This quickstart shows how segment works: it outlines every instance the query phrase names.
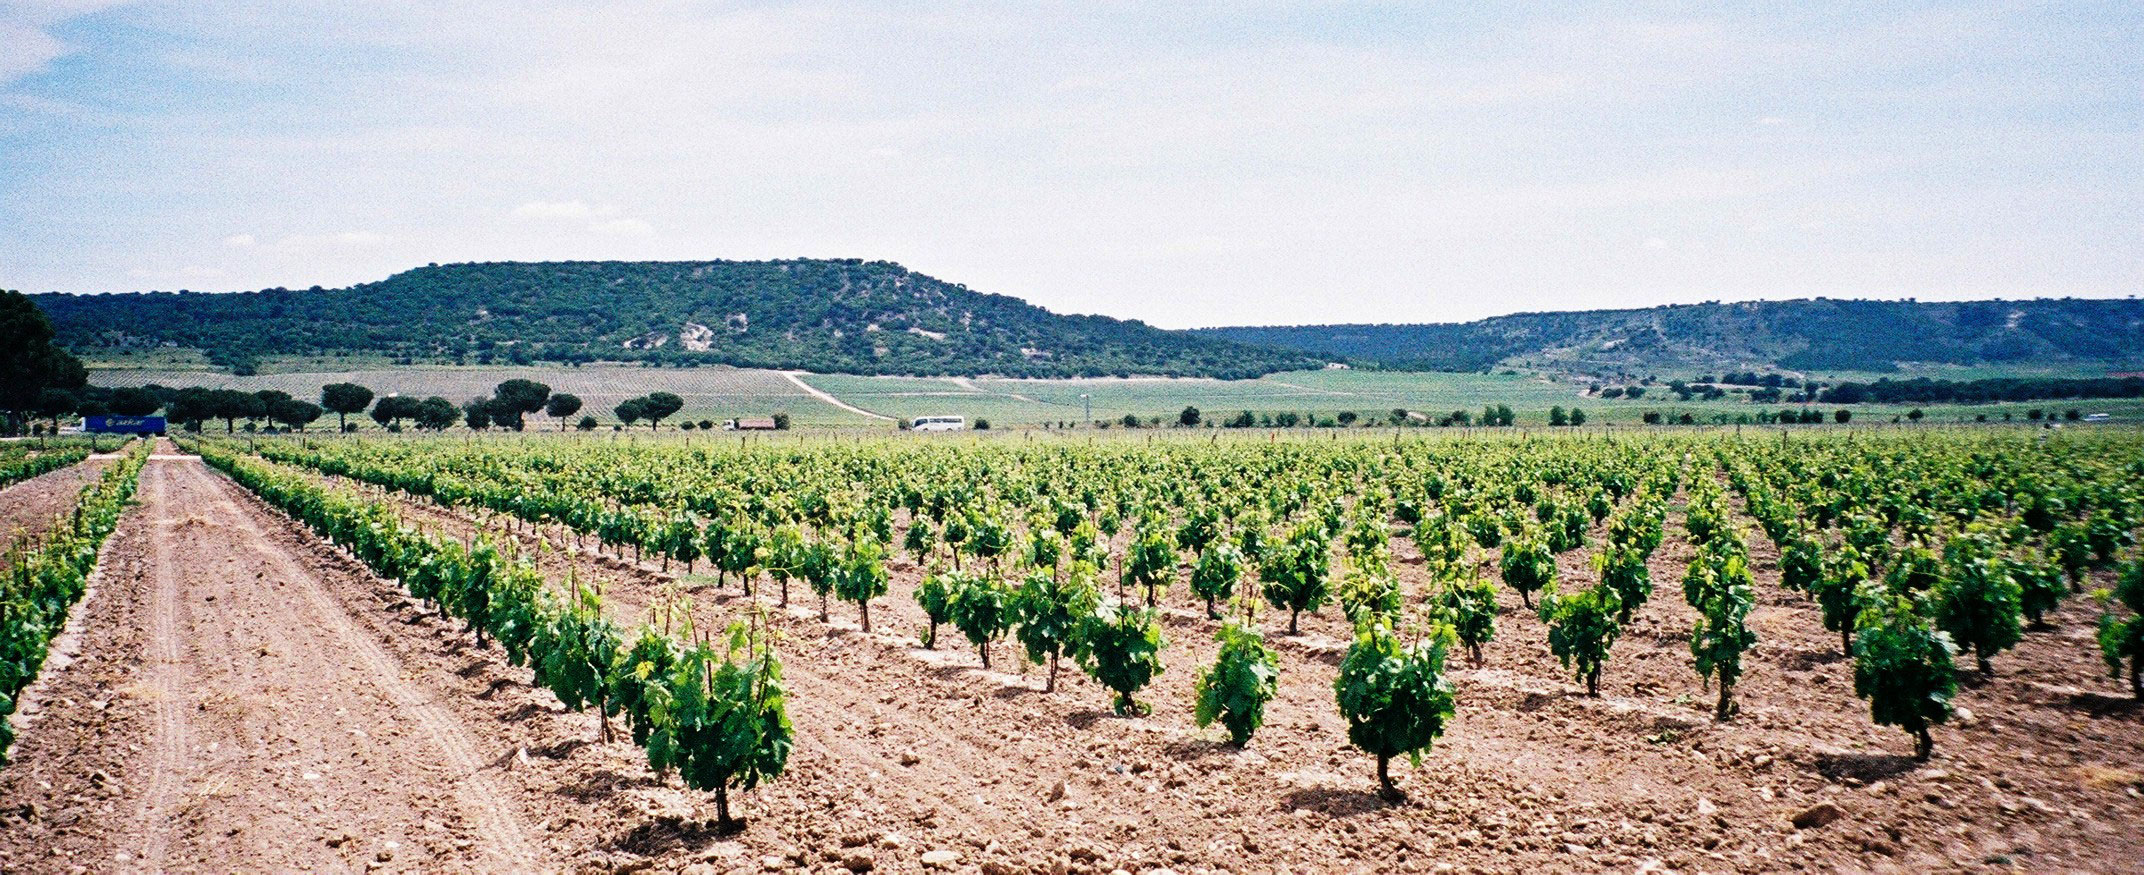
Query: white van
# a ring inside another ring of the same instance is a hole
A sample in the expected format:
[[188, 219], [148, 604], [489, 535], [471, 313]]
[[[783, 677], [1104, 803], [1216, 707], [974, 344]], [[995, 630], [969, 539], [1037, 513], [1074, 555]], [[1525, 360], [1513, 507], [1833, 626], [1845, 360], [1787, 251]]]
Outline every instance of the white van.
[[916, 431], [953, 431], [964, 430], [968, 427], [963, 416], [927, 416], [914, 419], [911, 424], [912, 429]]

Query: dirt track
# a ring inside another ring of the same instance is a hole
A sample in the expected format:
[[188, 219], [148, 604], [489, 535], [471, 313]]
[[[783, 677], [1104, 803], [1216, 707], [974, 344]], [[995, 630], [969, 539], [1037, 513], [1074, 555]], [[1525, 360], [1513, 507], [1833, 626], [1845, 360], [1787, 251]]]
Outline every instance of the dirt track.
[[565, 717], [526, 701], [535, 692], [496, 689], [487, 681], [499, 665], [497, 652], [464, 652], [460, 637], [251, 499], [225, 479], [191, 461], [152, 461], [144, 471], [139, 508], [127, 516], [107, 547], [87, 617], [82, 658], [42, 680], [42, 708], [13, 752], [15, 763], [0, 772], [0, 871], [285, 870], [379, 866], [416, 870], [522, 871], [561, 868], [573, 850], [543, 842], [551, 780], [575, 780], [554, 763], [549, 776], [520, 752], [530, 733], [550, 737], [573, 732]]

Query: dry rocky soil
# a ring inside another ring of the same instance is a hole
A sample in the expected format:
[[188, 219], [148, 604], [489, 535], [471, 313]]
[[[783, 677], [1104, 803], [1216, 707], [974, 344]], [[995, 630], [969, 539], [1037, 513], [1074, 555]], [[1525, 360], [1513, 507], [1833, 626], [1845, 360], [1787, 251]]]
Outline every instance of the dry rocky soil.
[[[935, 651], [916, 646], [923, 617], [910, 596], [920, 572], [904, 561], [863, 633], [852, 605], [835, 604], [826, 622], [801, 586], [776, 616], [797, 743], [785, 776], [733, 800], [749, 822], [735, 835], [714, 830], [712, 799], [650, 772], [630, 741], [598, 745], [593, 715], [570, 713], [519, 669], [197, 461], [162, 457], [145, 468], [139, 500], [105, 548], [92, 596], [78, 609], [79, 653], [33, 687], [13, 763], [0, 771], [0, 869], [8, 872], [269, 870], [837, 872], [1814, 871], [2144, 871], [2144, 712], [2106, 673], [2090, 637], [2097, 608], [2081, 596], [1961, 691], [1959, 720], [1937, 730], [1934, 760], [1915, 764], [1905, 733], [1871, 725], [1834, 636], [1804, 599], [1779, 589], [1775, 550], [1754, 535], [1762, 595], [1739, 717], [1717, 724], [1687, 655], [1679, 513], [1653, 565], [1657, 593], [1617, 644], [1595, 700], [1554, 663], [1541, 624], [1511, 595], [1483, 667], [1453, 660], [1458, 716], [1418, 770], [1395, 766], [1409, 801], [1389, 806], [1375, 796], [1374, 760], [1349, 747], [1331, 687], [1347, 629], [1333, 608], [1305, 619], [1301, 637], [1268, 632], [1282, 658], [1281, 693], [1246, 751], [1191, 722], [1192, 685], [1216, 651], [1211, 624], [1181, 584], [1166, 597], [1167, 670], [1144, 695], [1151, 717], [1116, 718], [1101, 687], [1067, 667], [1053, 693], [1006, 641], [993, 646], [993, 671], [948, 627]], [[716, 629], [749, 610], [736, 582], [572, 548], [570, 537], [368, 489], [434, 531], [517, 541], [555, 577], [600, 582], [618, 619], [634, 623], [663, 598], [689, 592], [697, 626]], [[1577, 551], [1562, 558], [1567, 587], [1592, 579]]]
[[72, 509], [81, 490], [95, 481], [111, 458], [99, 456], [88, 459], [81, 463], [33, 477], [0, 489], [0, 547], [22, 538], [33, 538], [44, 533], [56, 518]]

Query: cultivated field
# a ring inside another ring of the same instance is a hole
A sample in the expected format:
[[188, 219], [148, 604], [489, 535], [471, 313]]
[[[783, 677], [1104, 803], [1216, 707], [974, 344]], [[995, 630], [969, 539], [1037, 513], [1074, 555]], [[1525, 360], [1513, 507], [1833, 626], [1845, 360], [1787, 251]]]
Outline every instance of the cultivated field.
[[[1347, 410], [1381, 423], [1396, 408], [1438, 416], [1461, 410], [1477, 417], [1485, 405], [1509, 404], [1525, 425], [1547, 425], [1550, 407], [1583, 408], [1592, 424], [1636, 425], [1648, 411], [1674, 418], [1687, 411], [1702, 423], [1796, 405], [1753, 405], [1737, 398], [1680, 402], [1660, 386], [1640, 400], [1607, 400], [1584, 395], [1589, 385], [1523, 374], [1471, 374], [1327, 370], [1282, 373], [1242, 381], [1155, 378], [1064, 380], [941, 377], [933, 378], [806, 374], [795, 377], [776, 371], [722, 367], [666, 369], [613, 365], [566, 367], [415, 366], [341, 370], [314, 369], [318, 362], [298, 362], [249, 378], [189, 367], [95, 367], [92, 382], [112, 386], [164, 385], [286, 391], [299, 398], [314, 398], [325, 383], [356, 382], [382, 393], [444, 397], [456, 403], [485, 394], [504, 379], [532, 379], [584, 399], [583, 414], [614, 423], [611, 408], [624, 399], [656, 391], [675, 392], [685, 400], [684, 410], [670, 423], [790, 413], [797, 425], [891, 428], [889, 421], [847, 410], [811, 395], [808, 386], [858, 410], [893, 419], [948, 414], [985, 419], [1000, 427], [1081, 421], [1088, 404], [1098, 420], [1117, 420], [1127, 414], [1173, 422], [1184, 406], [1198, 407], [1208, 419], [1223, 419], [1245, 409], [1264, 414], [1287, 411], [1326, 418]], [[2128, 423], [2144, 419], [2144, 402], [2121, 400], [1922, 406], [1932, 422], [1961, 422], [1983, 415], [1997, 422], [2007, 413], [2022, 422], [2028, 410], [2104, 412]], [[1851, 405], [1861, 423], [1886, 423], [1907, 413], [1914, 405]], [[538, 415], [531, 420], [539, 427], [555, 426]], [[1838, 405], [1814, 405], [1828, 414]]]
[[[1916, 763], [1910, 734], [1872, 721], [1839, 635], [1781, 557], [1783, 543], [1837, 557], [1848, 543], [1868, 545], [1870, 586], [1935, 606], [1967, 598], [1956, 550], [1990, 549], [2018, 580], [2060, 566], [2068, 533], [2112, 546], [2106, 562], [2081, 553], [2078, 589], [2113, 587], [2133, 564], [2143, 503], [2131, 484], [2144, 434], [2109, 428], [2042, 438], [2025, 430], [1774, 437], [1450, 438], [1191, 442], [785, 441], [758, 448], [554, 441], [202, 441], [210, 465], [162, 445], [102, 557], [71, 660], [46, 672], [0, 787], [0, 869], [264, 869], [838, 871], [1711, 871], [1983, 869], [2135, 871], [2144, 855], [2144, 715], [2093, 639], [2103, 606], [2068, 586], [1984, 676], [1960, 653], [1955, 712], [1933, 728], [1933, 758]], [[674, 719], [624, 707], [605, 742], [569, 674], [524, 667], [580, 646], [515, 624], [532, 610], [542, 627], [690, 642], [762, 616], [778, 657], [783, 759], [756, 787], [727, 793], [741, 830], [718, 825], [712, 793], [650, 767], [635, 720], [665, 739]], [[1160, 672], [1131, 693], [1150, 713], [1113, 710], [1109, 674], [1027, 663], [1017, 629], [982, 633], [994, 658], [985, 669], [958, 618], [927, 648], [921, 589], [1080, 581], [1082, 556], [1099, 559], [1099, 596], [1139, 617], [1144, 544], [1162, 532], [1170, 557], [1154, 614]], [[1480, 664], [1456, 646], [1441, 663], [1455, 706], [1418, 768], [1392, 763], [1404, 802], [1380, 799], [1374, 758], [1354, 743], [1334, 698], [1362, 617], [1416, 635], [1461, 616], [1433, 608], [1461, 581], [1499, 580]], [[1218, 542], [1276, 557], [1298, 538], [1316, 538], [1333, 587], [1293, 633], [1272, 588], [1288, 576], [1252, 558], [1235, 586], [1254, 603], [1278, 679], [1245, 748], [1195, 719], [1200, 676], [1223, 655], [1194, 570]], [[1503, 557], [1547, 542], [1563, 595], [1616, 587], [1590, 558], [1643, 545], [1651, 585], [1608, 649], [1596, 698], [1548, 646], [1556, 618], [1527, 607]], [[1745, 552], [1748, 631], [1731, 719], [1715, 719], [1721, 684], [1692, 670], [1691, 630], [1734, 604], [1686, 597], [1686, 573]], [[1938, 556], [1932, 590], [1898, 576], [1920, 544]], [[1179, 548], [1199, 518], [1215, 522], [1208, 549]], [[1394, 602], [1354, 582], [1389, 573]], [[1477, 543], [1476, 520], [1500, 532], [1498, 546]], [[1038, 565], [1038, 536], [1059, 552]]]

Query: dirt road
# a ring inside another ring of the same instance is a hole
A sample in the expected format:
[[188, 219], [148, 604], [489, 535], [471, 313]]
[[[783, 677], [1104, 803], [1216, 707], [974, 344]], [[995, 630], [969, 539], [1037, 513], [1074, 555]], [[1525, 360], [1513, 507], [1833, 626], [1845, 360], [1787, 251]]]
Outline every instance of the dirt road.
[[[539, 840], [544, 776], [511, 769], [528, 736], [576, 731], [528, 702], [481, 701], [497, 652], [463, 654], [450, 628], [409, 612], [390, 613], [396, 595], [196, 461], [159, 460], [145, 468], [139, 502], [107, 546], [96, 597], [85, 607], [83, 656], [43, 681], [44, 712], [33, 719], [0, 778], [0, 871], [290, 870], [376, 866], [431, 870], [533, 871], [564, 866]], [[522, 715], [513, 732], [500, 731], [501, 712]]]

